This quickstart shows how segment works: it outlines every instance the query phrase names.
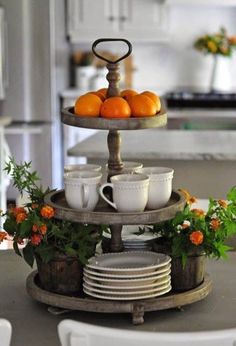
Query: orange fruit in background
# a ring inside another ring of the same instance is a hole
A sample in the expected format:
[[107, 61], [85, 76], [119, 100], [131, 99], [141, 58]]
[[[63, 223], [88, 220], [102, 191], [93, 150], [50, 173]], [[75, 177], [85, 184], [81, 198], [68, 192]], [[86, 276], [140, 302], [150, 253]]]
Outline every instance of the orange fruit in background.
[[98, 117], [100, 113], [101, 105], [102, 107], [102, 102], [101, 100], [98, 96], [91, 93], [88, 93], [81, 96], [76, 100], [74, 108], [74, 112], [76, 115], [88, 117]]
[[106, 97], [106, 96], [108, 88], [100, 88], [102, 89], [98, 89], [97, 92], [101, 93], [104, 97], [105, 99]]
[[152, 100], [156, 105], [156, 112], [159, 112], [161, 109], [161, 104], [160, 97], [156, 94], [150, 91], [145, 91], [140, 94], [145, 95], [152, 99]]
[[116, 97], [111, 97], [106, 99], [102, 105], [101, 108], [100, 113], [102, 117], [107, 118], [129, 118], [131, 114], [130, 106], [129, 106], [128, 102], [121, 97], [119, 96], [114, 96]]
[[105, 99], [105, 97], [101, 92], [97, 91], [92, 91], [88, 93], [93, 94], [97, 96], [101, 99], [102, 103]]
[[154, 102], [147, 96], [146, 95], [138, 94], [129, 99], [129, 102], [128, 100], [131, 110], [131, 115], [135, 117], [141, 117], [154, 116], [156, 113], [156, 106]]
[[122, 90], [120, 94], [120, 96], [124, 98], [126, 101], [133, 96], [137, 95], [139, 93], [134, 90], [130, 89], [124, 89], [126, 90]]

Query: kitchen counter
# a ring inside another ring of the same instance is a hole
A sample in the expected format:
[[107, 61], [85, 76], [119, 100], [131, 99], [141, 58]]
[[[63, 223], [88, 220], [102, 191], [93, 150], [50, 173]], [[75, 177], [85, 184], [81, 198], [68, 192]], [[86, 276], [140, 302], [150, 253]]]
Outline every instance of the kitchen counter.
[[[165, 159], [172, 160], [236, 160], [236, 131], [195, 131], [173, 130], [166, 130], [148, 129], [150, 130], [128, 131], [120, 131], [122, 140], [121, 153], [122, 159], [133, 159], [138, 160], [142, 159], [149, 160], [161, 160]], [[77, 144], [68, 150], [68, 156], [83, 156], [89, 159], [103, 159], [108, 156], [108, 152], [106, 139], [107, 132], [103, 131], [99, 132], [85, 140]]]
[[2, 250], [0, 253], [0, 277], [2, 278], [0, 288], [0, 317], [9, 319], [12, 324], [13, 330], [11, 346], [58, 346], [59, 342], [57, 334], [57, 325], [62, 319], [69, 318], [84, 322], [116, 328], [120, 328], [136, 330], [159, 331], [193, 331], [216, 330], [236, 327], [235, 317], [236, 309], [234, 303], [236, 299], [236, 280], [235, 269], [236, 253], [232, 251], [229, 255], [229, 260], [211, 260], [207, 261], [207, 270], [213, 282], [213, 291], [204, 299], [198, 302], [183, 307], [183, 309], [174, 309], [145, 313], [145, 321], [143, 325], [136, 326], [132, 325], [130, 314], [116, 314], [94, 313], [78, 311], [72, 311], [56, 316], [49, 313], [46, 305], [33, 300], [32, 298], [28, 296], [25, 288], [27, 276], [33, 271], [24, 261], [11, 250]]
[[[121, 156], [122, 160], [140, 161], [146, 166], [162, 166], [171, 167], [175, 170], [173, 182], [173, 188], [187, 188], [191, 193], [199, 198], [225, 198], [227, 192], [231, 187], [235, 185], [236, 159], [236, 131], [230, 130], [187, 130], [147, 129], [149, 130], [127, 131], [120, 131], [122, 140], [121, 149]], [[100, 131], [85, 140], [78, 143], [67, 151], [68, 157], [86, 158], [88, 162], [101, 164], [103, 167], [108, 160], [107, 135], [108, 131]], [[81, 132], [87, 129], [79, 129]]]

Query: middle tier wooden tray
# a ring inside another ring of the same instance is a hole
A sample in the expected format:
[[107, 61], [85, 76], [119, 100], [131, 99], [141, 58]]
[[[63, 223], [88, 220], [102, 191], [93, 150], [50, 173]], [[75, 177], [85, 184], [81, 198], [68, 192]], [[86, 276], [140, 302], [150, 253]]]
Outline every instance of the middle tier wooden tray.
[[142, 224], [152, 224], [168, 220], [174, 217], [177, 212], [183, 210], [186, 200], [182, 193], [178, 191], [173, 191], [170, 199], [168, 203], [164, 208], [153, 210], [144, 210], [144, 212], [121, 213], [116, 211], [112, 208], [104, 201], [100, 200], [94, 211], [78, 211], [69, 207], [65, 198], [65, 190], [59, 190], [49, 193], [45, 198], [45, 203], [51, 206], [55, 209], [55, 217], [59, 219], [63, 219], [75, 222], [83, 223], [115, 225]]

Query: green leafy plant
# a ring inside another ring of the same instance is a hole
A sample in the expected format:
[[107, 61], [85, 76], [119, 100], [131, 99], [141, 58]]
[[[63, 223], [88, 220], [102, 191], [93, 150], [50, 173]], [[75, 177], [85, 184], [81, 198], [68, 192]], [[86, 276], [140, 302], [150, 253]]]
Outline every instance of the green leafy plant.
[[205, 54], [209, 54], [227, 56], [231, 56], [233, 52], [233, 51], [236, 47], [236, 36], [229, 36], [225, 28], [220, 28], [219, 32], [211, 34], [207, 34], [198, 38], [194, 43], [194, 48], [195, 48], [199, 51], [204, 53]]
[[21, 194], [26, 193], [29, 198], [30, 202], [21, 207], [11, 206], [2, 216], [4, 219], [3, 227], [5, 231], [0, 232], [0, 242], [9, 237], [13, 242], [14, 249], [17, 254], [24, 257], [25, 261], [31, 266], [33, 266], [34, 260], [37, 256], [42, 262], [46, 263], [57, 256], [69, 256], [76, 257], [83, 265], [94, 253], [96, 244], [101, 238], [102, 231], [105, 226], [101, 226], [77, 223], [61, 220], [55, 218], [55, 210], [50, 206], [45, 204], [44, 199], [46, 195], [52, 190], [48, 188], [44, 190], [42, 186], [37, 184], [41, 181], [36, 171], [31, 172], [31, 162], [26, 162], [18, 164], [11, 158], [5, 167], [5, 171], [10, 175], [13, 180], [13, 185], [18, 189]]
[[226, 257], [226, 252], [232, 248], [224, 244], [227, 239], [236, 233], [236, 185], [227, 193], [227, 201], [221, 199], [217, 200], [209, 197], [209, 204], [208, 209], [205, 213], [202, 209], [197, 209], [191, 208], [192, 204], [196, 201], [196, 198], [191, 196], [186, 190], [181, 190], [185, 195], [187, 203], [182, 211], [177, 213], [173, 219], [165, 222], [154, 225], [153, 231], [160, 236], [159, 240], [161, 244], [166, 246], [170, 253], [174, 257], [182, 257], [182, 262], [184, 266], [188, 256], [192, 254], [198, 254], [203, 253], [207, 256], [217, 258]]

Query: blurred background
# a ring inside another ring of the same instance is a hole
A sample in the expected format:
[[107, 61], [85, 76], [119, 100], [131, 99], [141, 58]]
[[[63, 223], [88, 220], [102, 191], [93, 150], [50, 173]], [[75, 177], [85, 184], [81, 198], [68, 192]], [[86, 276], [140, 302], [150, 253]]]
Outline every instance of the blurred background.
[[[231, 57], [222, 55], [225, 66], [222, 79], [217, 85], [217, 89], [212, 88], [213, 69], [215, 60], [214, 54], [205, 54], [193, 47], [196, 39], [209, 33], [216, 33], [224, 27], [228, 35], [236, 35], [236, 0], [221, 1], [217, 0], [78, 0], [0, 0], [1, 12], [1, 34], [0, 113], [1, 175], [0, 179], [1, 193], [1, 206], [4, 210], [6, 198], [13, 201], [17, 196], [17, 192], [9, 186], [9, 182], [2, 169], [7, 155], [12, 154], [18, 161], [32, 161], [32, 167], [37, 170], [42, 179], [43, 185], [59, 188], [63, 185], [63, 164], [90, 161], [104, 163], [107, 157], [106, 144], [106, 134], [104, 130], [104, 148], [97, 154], [89, 150], [89, 146], [96, 146], [96, 130], [74, 128], [60, 123], [60, 108], [74, 105], [76, 98], [87, 91], [107, 87], [106, 68], [102, 62], [94, 58], [91, 52], [92, 43], [99, 37], [122, 37], [130, 40], [133, 46], [133, 54], [121, 64], [121, 89], [129, 88], [139, 91], [150, 90], [160, 95], [168, 112], [168, 125], [163, 129], [156, 129], [156, 141], [148, 142], [148, 136], [141, 138], [135, 130], [128, 134], [137, 143], [132, 150], [123, 152], [125, 159], [132, 159], [134, 155], [146, 164], [170, 166], [175, 169], [174, 187], [185, 187], [203, 199], [212, 194], [222, 198], [229, 187], [235, 184], [236, 110], [236, 55], [232, 53]], [[111, 58], [119, 56], [126, 48], [121, 45], [112, 44], [101, 47], [103, 54]], [[139, 148], [139, 143], [150, 148], [150, 157]]]

